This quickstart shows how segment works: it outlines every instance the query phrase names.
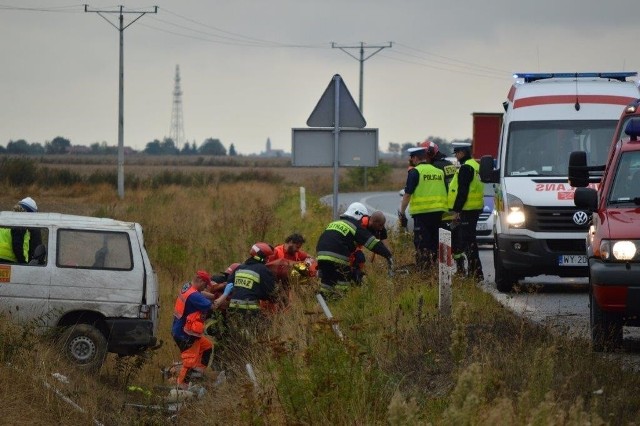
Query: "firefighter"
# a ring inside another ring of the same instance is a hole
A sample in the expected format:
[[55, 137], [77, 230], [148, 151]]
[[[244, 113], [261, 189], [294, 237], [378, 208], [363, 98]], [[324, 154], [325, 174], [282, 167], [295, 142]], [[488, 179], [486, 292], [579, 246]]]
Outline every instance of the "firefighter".
[[[369, 216], [364, 216], [361, 221], [362, 226], [366, 229], [376, 238], [386, 245], [385, 240], [389, 237], [385, 226], [386, 222], [386, 218], [383, 212], [379, 211], [375, 211]], [[363, 252], [363, 245], [358, 245], [355, 251], [351, 255], [349, 261], [351, 268], [351, 273], [353, 280], [357, 284], [361, 284], [363, 278], [365, 274], [364, 267], [365, 269], [366, 258]], [[372, 253], [371, 262], [373, 262], [375, 258], [375, 253]]]
[[414, 220], [414, 244], [416, 251], [416, 265], [419, 270], [430, 270], [437, 260], [439, 233], [443, 214], [447, 209], [447, 191], [445, 183], [444, 172], [432, 164], [435, 153], [434, 149], [422, 147], [409, 148], [410, 160], [414, 167], [408, 171], [405, 189], [399, 211], [400, 219], [406, 218], [406, 210], [409, 206], [409, 212]]
[[223, 295], [214, 302], [214, 306], [219, 307], [227, 298], [231, 298], [227, 310], [228, 314], [230, 331], [235, 338], [242, 330], [249, 331], [252, 336], [263, 326], [265, 317], [261, 313], [260, 301], [276, 303], [278, 299], [275, 278], [265, 264], [274, 251], [272, 246], [263, 242], [257, 242], [250, 248], [250, 257], [230, 275]]
[[205, 319], [212, 307], [212, 302], [200, 293], [211, 283], [209, 274], [205, 271], [199, 270], [191, 281], [184, 284], [175, 303], [172, 330], [172, 335], [176, 344], [181, 352], [182, 366], [177, 379], [178, 386], [183, 389], [187, 389], [193, 374], [203, 374], [209, 362], [213, 347], [212, 343], [204, 336], [204, 325]]
[[476, 239], [476, 227], [479, 216], [484, 206], [483, 195], [483, 185], [479, 177], [479, 163], [471, 158], [471, 145], [467, 143], [454, 143], [454, 154], [461, 165], [450, 185], [448, 193], [448, 207], [453, 215], [453, 224], [457, 224], [459, 229], [453, 235], [454, 258], [457, 264], [464, 253], [468, 264], [468, 275], [473, 277], [478, 282], [484, 281], [484, 277]]
[[338, 296], [350, 288], [351, 278], [351, 268], [349, 264], [349, 257], [355, 250], [358, 244], [362, 245], [369, 250], [386, 258], [391, 269], [393, 265], [392, 255], [388, 248], [362, 226], [361, 220], [369, 214], [366, 208], [362, 203], [356, 202], [351, 204], [338, 220], [331, 222], [320, 236], [316, 247], [319, 275], [321, 280], [320, 292], [330, 296]]

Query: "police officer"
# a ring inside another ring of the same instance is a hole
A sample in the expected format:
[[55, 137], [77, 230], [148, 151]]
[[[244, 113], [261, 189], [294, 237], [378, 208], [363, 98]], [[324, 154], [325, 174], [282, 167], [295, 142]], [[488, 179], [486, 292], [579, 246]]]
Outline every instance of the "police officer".
[[447, 209], [447, 190], [445, 184], [444, 172], [432, 164], [435, 153], [434, 149], [420, 146], [408, 150], [413, 168], [409, 169], [404, 193], [400, 207], [399, 212], [401, 218], [405, 217], [407, 206], [414, 221], [414, 244], [416, 251], [416, 266], [422, 270], [428, 270], [436, 263], [439, 238], [438, 236], [443, 214]]
[[471, 158], [471, 145], [467, 143], [454, 143], [454, 154], [461, 165], [450, 184], [448, 195], [448, 206], [453, 214], [453, 223], [459, 226], [453, 236], [454, 258], [458, 264], [462, 254], [466, 255], [468, 263], [468, 274], [479, 282], [483, 281], [484, 277], [476, 239], [476, 226], [484, 205], [483, 198], [483, 185], [479, 177], [479, 163]]
[[[434, 152], [433, 159], [433, 165], [442, 170], [444, 174], [445, 184], [447, 191], [453, 178], [457, 170], [456, 166], [451, 161], [447, 160], [445, 155], [439, 150], [439, 146], [435, 143], [426, 139], [421, 145], [427, 149], [431, 148]], [[443, 214], [441, 227], [451, 231], [451, 223], [453, 216], [448, 210]]]
[[382, 256], [388, 260], [390, 268], [393, 264], [391, 252], [383, 243], [362, 226], [361, 220], [368, 215], [368, 211], [362, 203], [356, 202], [351, 204], [338, 220], [331, 222], [320, 236], [316, 248], [319, 274], [321, 279], [320, 292], [330, 296], [335, 296], [349, 289], [352, 279], [349, 261], [352, 254], [358, 245], [362, 245], [373, 252]]

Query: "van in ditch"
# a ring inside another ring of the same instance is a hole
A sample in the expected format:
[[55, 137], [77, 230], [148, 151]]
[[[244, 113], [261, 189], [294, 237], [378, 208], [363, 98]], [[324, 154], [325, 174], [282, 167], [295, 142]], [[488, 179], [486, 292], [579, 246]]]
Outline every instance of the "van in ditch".
[[588, 227], [588, 212], [576, 207], [573, 202], [575, 189], [567, 183], [568, 157], [574, 151], [588, 152], [589, 164], [601, 164], [606, 160], [618, 119], [624, 107], [640, 96], [637, 83], [629, 79], [637, 76], [637, 72], [613, 72], [609, 73], [518, 73], [503, 105], [505, 110], [502, 126], [497, 159], [485, 155], [481, 160], [480, 175], [484, 183], [495, 183], [495, 212], [493, 252], [496, 288], [502, 292], [509, 292], [520, 279], [544, 274], [565, 277], [586, 277], [588, 273], [585, 251], [585, 237]]
[[31, 247], [31, 256], [24, 265], [0, 260], [0, 315], [17, 323], [38, 325], [45, 329], [58, 326], [62, 332], [58, 338], [59, 346], [67, 358], [84, 369], [95, 370], [102, 365], [107, 352], [123, 355], [133, 355], [156, 346], [159, 302], [158, 282], [144, 245], [143, 232], [140, 224], [109, 219], [50, 213], [4, 212], [0, 213], [0, 230], [18, 229], [30, 236], [29, 241], [43, 241], [38, 247]]

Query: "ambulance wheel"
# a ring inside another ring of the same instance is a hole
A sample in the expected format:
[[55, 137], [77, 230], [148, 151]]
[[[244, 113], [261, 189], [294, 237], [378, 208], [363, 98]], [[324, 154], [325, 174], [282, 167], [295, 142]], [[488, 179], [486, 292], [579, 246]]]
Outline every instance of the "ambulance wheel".
[[91, 371], [95, 371], [99, 370], [103, 363], [107, 352], [107, 341], [104, 335], [95, 327], [89, 324], [76, 324], [66, 328], [60, 337], [58, 342], [63, 355], [71, 362], [83, 370]]

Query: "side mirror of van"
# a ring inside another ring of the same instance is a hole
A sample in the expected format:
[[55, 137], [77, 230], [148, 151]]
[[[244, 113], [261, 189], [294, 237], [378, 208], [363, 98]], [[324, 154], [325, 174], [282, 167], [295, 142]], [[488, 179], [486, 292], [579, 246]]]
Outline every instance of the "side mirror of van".
[[570, 153], [568, 172], [568, 176], [569, 184], [573, 187], [579, 187], [577, 188], [587, 187], [589, 183], [589, 174], [587, 166], [587, 153], [583, 151], [575, 151]]
[[498, 183], [499, 179], [499, 169], [494, 169], [494, 160], [491, 156], [487, 155], [480, 158], [480, 170], [479, 172], [480, 176], [480, 180], [485, 183]]
[[580, 187], [576, 189], [574, 196], [574, 203], [576, 207], [588, 210], [593, 211], [597, 210], [597, 191], [592, 188]]
[[[568, 178], [569, 184], [573, 187], [587, 187], [590, 182], [598, 182], [601, 180], [602, 174], [606, 167], [605, 165], [587, 166], [587, 153], [583, 151], [575, 151], [570, 153], [568, 172]], [[592, 175], [590, 172], [599, 172]]]

